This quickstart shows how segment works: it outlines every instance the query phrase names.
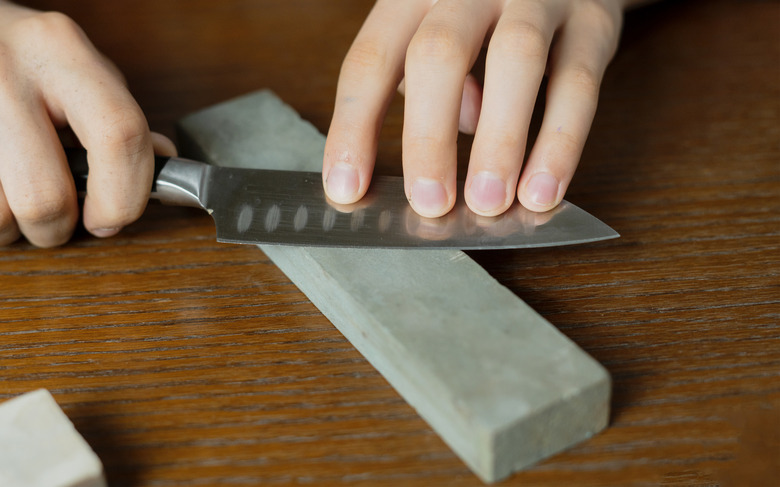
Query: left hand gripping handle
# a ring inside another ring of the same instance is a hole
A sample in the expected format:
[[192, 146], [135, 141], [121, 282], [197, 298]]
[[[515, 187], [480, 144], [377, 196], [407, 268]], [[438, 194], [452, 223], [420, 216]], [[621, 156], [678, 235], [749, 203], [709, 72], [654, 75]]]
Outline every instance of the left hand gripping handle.
[[[157, 199], [164, 203], [180, 206], [189, 206], [201, 208], [205, 208], [202, 198], [204, 185], [211, 167], [203, 163], [182, 158], [166, 156], [155, 156], [154, 167], [154, 176], [150, 194], [150, 198]], [[64, 149], [77, 191], [81, 195], [86, 194], [89, 168], [86, 149]]]

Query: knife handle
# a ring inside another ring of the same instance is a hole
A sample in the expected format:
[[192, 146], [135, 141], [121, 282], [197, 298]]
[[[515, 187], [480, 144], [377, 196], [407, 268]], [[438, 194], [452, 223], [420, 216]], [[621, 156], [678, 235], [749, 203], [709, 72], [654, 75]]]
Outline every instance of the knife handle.
[[[150, 198], [159, 200], [164, 203], [179, 206], [188, 206], [200, 208], [204, 208], [202, 202], [202, 184], [209, 171], [209, 166], [204, 163], [177, 157], [163, 156], [156, 155], [154, 162], [154, 176], [151, 189]], [[87, 150], [66, 148], [65, 153], [79, 195], [86, 195], [88, 172]]]

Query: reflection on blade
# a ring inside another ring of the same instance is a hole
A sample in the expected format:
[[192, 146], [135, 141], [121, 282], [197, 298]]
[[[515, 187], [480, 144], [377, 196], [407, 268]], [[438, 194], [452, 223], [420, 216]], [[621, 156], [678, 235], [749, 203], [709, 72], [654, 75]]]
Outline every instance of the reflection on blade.
[[618, 237], [616, 232], [588, 213], [565, 201], [554, 210], [544, 213], [531, 212], [518, 203], [498, 217], [483, 217], [471, 212], [463, 202], [445, 216], [433, 219], [421, 217], [411, 209], [404, 195], [402, 178], [375, 177], [369, 192], [360, 202], [352, 205], [339, 205], [329, 202], [324, 194], [320, 174], [284, 171], [263, 171], [214, 167], [205, 203], [216, 221], [218, 241], [235, 243], [388, 248], [426, 248], [489, 249], [538, 247], [582, 243]]

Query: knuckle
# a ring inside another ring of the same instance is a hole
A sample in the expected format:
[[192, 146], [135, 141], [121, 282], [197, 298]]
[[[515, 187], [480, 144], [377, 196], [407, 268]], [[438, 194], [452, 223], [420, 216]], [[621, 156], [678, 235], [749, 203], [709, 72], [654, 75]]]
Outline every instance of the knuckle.
[[508, 130], [501, 130], [492, 135], [490, 145], [495, 148], [497, 154], [503, 154], [502, 160], [506, 158], [506, 154], [512, 154], [516, 153], [522, 149], [526, 142], [526, 135], [522, 133]]
[[53, 76], [74, 63], [92, 63], [96, 55], [95, 51], [85, 34], [75, 21], [66, 15], [59, 12], [36, 12], [14, 22], [9, 28], [9, 34], [5, 36], [8, 53], [8, 60], [13, 64], [12, 69], [29, 77], [42, 79]]
[[515, 19], [508, 21], [503, 27], [500, 33], [496, 33], [490, 45], [490, 49], [497, 50], [503, 55], [503, 53], [511, 54], [513, 57], [519, 55], [526, 59], [537, 59], [546, 60], [548, 53], [551, 39], [549, 34], [542, 29], [537, 23], [527, 20]]
[[548, 144], [548, 153], [551, 160], [570, 164], [578, 161], [585, 142], [584, 138], [572, 133], [564, 131], [559, 131], [554, 133], [554, 143]]
[[412, 39], [407, 50], [407, 59], [412, 62], [418, 62], [422, 64], [434, 62], [438, 64], [453, 65], [461, 64], [467, 62], [466, 55], [468, 48], [458, 31], [450, 26], [441, 24], [432, 24], [419, 30]]
[[50, 224], [70, 217], [72, 205], [69, 194], [65, 191], [40, 189], [26, 195], [25, 201], [18, 203], [13, 209], [13, 211], [16, 221], [25, 226], [38, 226]]
[[567, 73], [565, 75], [567, 82], [577, 90], [577, 92], [588, 99], [597, 99], [599, 94], [602, 76], [601, 71], [589, 65], [582, 63], [578, 63], [566, 68]]
[[477, 149], [473, 154], [474, 159], [480, 161], [480, 164], [491, 167], [508, 169], [522, 164], [524, 152], [527, 140], [527, 134], [518, 131], [506, 130], [497, 130], [476, 143]]
[[588, 25], [592, 27], [593, 31], [600, 35], [605, 49], [609, 49], [612, 54], [616, 50], [622, 26], [622, 12], [612, 4], [608, 4], [602, 0], [587, 0], [578, 4], [578, 9], [576, 14], [582, 16]]
[[22, 18], [13, 25], [13, 34], [26, 42], [30, 42], [35, 46], [45, 42], [48, 45], [56, 44], [61, 45], [70, 41], [81, 41], [83, 38], [83, 34], [76, 22], [66, 15], [59, 12], [42, 12]]
[[386, 73], [392, 69], [391, 65], [390, 56], [386, 45], [374, 40], [357, 40], [351, 47], [347, 54], [342, 65], [342, 76], [347, 75], [354, 74], [360, 77], [373, 73], [382, 74]]
[[603, 0], [585, 0], [580, 3], [579, 7], [582, 13], [588, 15], [588, 19], [592, 22], [596, 24], [605, 31], [616, 32], [616, 29], [620, 27], [622, 22], [622, 10], [612, 2], [606, 2]]
[[109, 115], [104, 118], [101, 144], [109, 151], [123, 157], [134, 157], [147, 150], [151, 147], [151, 135], [144, 117], [139, 111], [129, 107], [119, 107], [109, 111]]

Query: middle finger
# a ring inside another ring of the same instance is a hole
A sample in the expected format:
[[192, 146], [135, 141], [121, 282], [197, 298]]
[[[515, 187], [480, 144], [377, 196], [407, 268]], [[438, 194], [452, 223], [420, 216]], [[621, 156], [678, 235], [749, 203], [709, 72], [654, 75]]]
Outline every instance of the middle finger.
[[495, 1], [476, 2], [468, 0], [440, 0], [433, 7], [421, 24], [408, 48], [405, 69], [405, 116], [403, 132], [403, 161], [406, 195], [415, 211], [425, 217], [438, 217], [448, 212], [455, 203], [457, 168], [457, 140], [459, 113], [465, 79], [481, 48], [486, 35], [499, 15], [499, 4]]

